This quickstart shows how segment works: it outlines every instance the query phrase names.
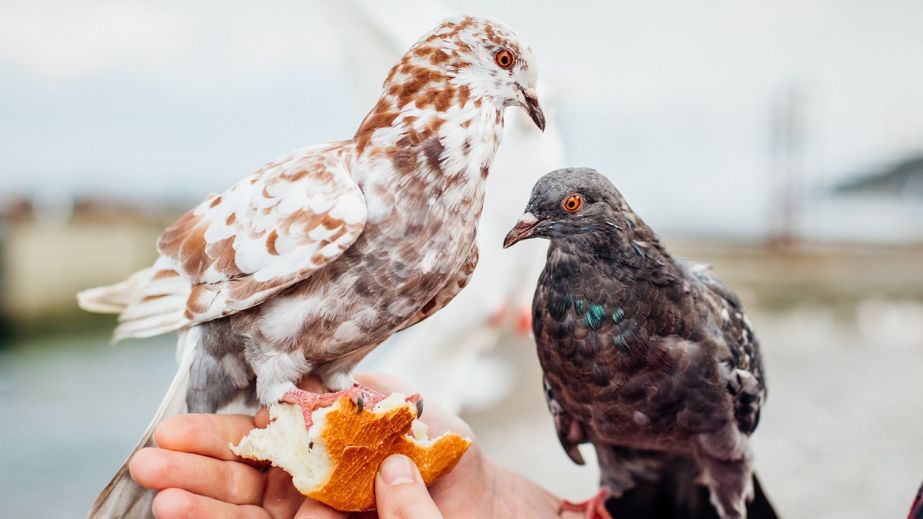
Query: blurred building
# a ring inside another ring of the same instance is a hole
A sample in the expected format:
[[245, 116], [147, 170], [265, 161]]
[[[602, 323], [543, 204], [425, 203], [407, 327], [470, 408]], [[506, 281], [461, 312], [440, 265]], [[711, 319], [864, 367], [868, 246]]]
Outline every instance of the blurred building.
[[25, 327], [38, 322], [76, 314], [75, 292], [95, 285], [111, 283], [123, 278], [155, 257], [155, 240], [160, 231], [178, 212], [172, 208], [92, 199], [73, 200], [50, 207], [29, 199], [17, 198], [6, 202], [0, 209], [0, 315], [7, 326]]
[[834, 186], [834, 191], [839, 194], [853, 194], [873, 196], [891, 199], [898, 202], [903, 201], [911, 203], [923, 204], [923, 153], [911, 156], [866, 175], [840, 182]]

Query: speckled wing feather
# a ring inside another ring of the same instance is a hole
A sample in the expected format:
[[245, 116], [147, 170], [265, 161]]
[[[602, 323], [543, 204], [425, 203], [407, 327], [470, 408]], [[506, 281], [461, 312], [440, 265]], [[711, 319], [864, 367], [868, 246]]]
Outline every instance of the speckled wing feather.
[[[347, 152], [339, 143], [302, 149], [265, 166], [219, 195], [210, 197], [184, 215], [161, 235], [157, 246], [161, 254], [148, 278], [152, 287], [170, 279], [179, 284], [162, 293], [150, 292], [127, 308], [116, 336], [132, 335], [140, 323], [131, 317], [149, 315], [164, 296], [170, 298], [174, 310], [182, 311], [182, 325], [202, 322], [229, 315], [256, 305], [284, 289], [306, 278], [341, 255], [361, 234], [365, 224], [367, 208], [362, 192], [350, 176], [347, 166]], [[177, 296], [185, 298], [181, 309], [175, 308]]]
[[552, 416], [558, 438], [561, 445], [568, 457], [578, 465], [584, 465], [585, 461], [577, 446], [587, 440], [581, 424], [577, 421], [562, 407], [554, 390], [548, 381], [546, 377], [543, 377], [543, 385], [544, 393], [549, 412]]
[[403, 330], [412, 326], [426, 319], [447, 305], [469, 282], [479, 259], [479, 250], [476, 242], [472, 247], [463, 266], [451, 280], [434, 296], [413, 315], [401, 329]]
[[734, 401], [734, 414], [741, 432], [748, 434], [752, 433], [758, 425], [761, 406], [766, 395], [766, 383], [758, 341], [747, 316], [737, 295], [728, 287], [715, 277], [710, 266], [705, 264], [677, 261], [678, 266], [684, 271], [687, 278], [700, 282], [707, 289], [702, 291], [706, 304], [710, 306], [711, 314], [718, 316], [720, 321], [719, 328], [727, 348], [722, 360], [725, 368], [729, 371], [727, 388]]

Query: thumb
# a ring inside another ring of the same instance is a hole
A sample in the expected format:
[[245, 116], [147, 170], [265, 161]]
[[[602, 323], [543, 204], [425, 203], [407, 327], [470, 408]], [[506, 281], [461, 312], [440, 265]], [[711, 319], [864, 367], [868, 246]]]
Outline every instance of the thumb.
[[380, 519], [442, 519], [443, 517], [430, 496], [424, 484], [421, 476], [416, 466], [408, 457], [398, 454], [387, 457], [379, 469], [375, 482], [376, 506]]

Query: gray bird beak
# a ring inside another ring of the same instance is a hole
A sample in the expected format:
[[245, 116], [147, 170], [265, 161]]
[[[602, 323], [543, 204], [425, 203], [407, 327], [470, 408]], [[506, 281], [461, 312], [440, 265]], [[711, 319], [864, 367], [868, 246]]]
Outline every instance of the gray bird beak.
[[520, 217], [511, 231], [506, 236], [503, 243], [503, 248], [505, 249], [522, 240], [532, 237], [534, 231], [539, 221], [531, 212], [526, 212]]
[[541, 131], [544, 131], [545, 127], [545, 117], [543, 111], [539, 105], [537, 94], [535, 89], [523, 89], [520, 85], [520, 90], [522, 91], [524, 98], [524, 107], [532, 120]]

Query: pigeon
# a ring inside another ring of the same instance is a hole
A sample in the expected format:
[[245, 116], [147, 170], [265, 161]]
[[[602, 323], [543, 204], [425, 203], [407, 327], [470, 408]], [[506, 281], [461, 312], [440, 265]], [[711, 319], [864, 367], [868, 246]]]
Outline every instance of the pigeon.
[[[114, 340], [179, 331], [178, 349], [179, 370], [137, 449], [150, 444], [153, 428], [166, 416], [183, 412], [216, 412], [240, 400], [251, 405], [283, 401], [300, 404], [309, 427], [313, 408], [330, 404], [344, 394], [372, 406], [381, 397], [354, 383], [351, 370], [369, 352], [393, 334], [423, 320], [442, 308], [465, 286], [477, 263], [476, 230], [483, 204], [486, 180], [502, 137], [505, 107], [522, 106], [539, 129], [544, 129], [544, 116], [536, 95], [537, 69], [532, 51], [507, 24], [487, 18], [460, 16], [445, 20], [410, 47], [384, 80], [380, 97], [351, 139], [303, 148], [263, 167], [220, 194], [212, 195], [165, 230], [158, 240], [159, 259], [119, 284], [87, 290], [78, 295], [79, 306], [90, 311], [120, 314]], [[148, 516], [150, 496], [131, 480], [124, 465], [92, 506], [90, 517]], [[318, 377], [331, 393], [315, 394], [296, 389], [297, 382], [308, 374]]]
[[[532, 185], [543, 172], [562, 166], [564, 155], [556, 125], [550, 116], [549, 91], [542, 84], [542, 104], [548, 121], [544, 133], [540, 134], [527, 126], [531, 124], [524, 115], [517, 113], [508, 114], [503, 144], [495, 160], [478, 234], [478, 245], [481, 255], [477, 270], [463, 292], [436, 316], [403, 333], [394, 335], [380, 350], [375, 367], [397, 375], [433, 401], [454, 412], [479, 412], [500, 404], [509, 397], [515, 386], [515, 366], [504, 358], [498, 347], [512, 339], [527, 344], [531, 341], [531, 305], [534, 282], [543, 265], [538, 243], [526, 243], [505, 253], [500, 248], [509, 223], [519, 215], [521, 208], [516, 196], [521, 183]], [[428, 344], [423, 352], [418, 344]]]
[[[477, 244], [480, 254], [477, 270], [462, 293], [434, 317], [400, 334], [395, 334], [356, 368], [380, 370], [396, 375], [440, 406], [454, 412], [482, 410], [502, 402], [514, 387], [513, 365], [498, 356], [496, 347], [511, 336], [523, 341], [531, 341], [531, 303], [535, 280], [542, 268], [543, 258], [536, 253], [541, 244], [532, 242], [502, 254], [501, 243], [510, 223], [520, 214], [521, 185], [533, 185], [544, 172], [566, 165], [562, 136], [554, 117], [553, 85], [540, 81], [541, 103], [546, 123], [543, 133], [536, 132], [526, 113], [517, 110], [506, 113], [503, 142], [494, 160], [478, 231]], [[452, 7], [439, 1], [393, 0], [386, 2], [364, 1], [323, 3], [338, 27], [338, 40], [347, 49], [353, 66], [348, 69], [358, 98], [374, 99], [378, 94], [374, 79], [367, 76], [396, 60], [420, 32], [420, 19], [441, 19], [453, 13]]]
[[910, 511], [908, 515], [908, 519], [923, 519], [923, 485], [922, 483], [911, 506]]
[[749, 438], [758, 424], [766, 388], [759, 344], [737, 296], [713, 276], [708, 267], [671, 257], [654, 232], [630, 208], [620, 193], [606, 177], [589, 167], [553, 170], [536, 182], [525, 212], [505, 238], [505, 248], [523, 239], [542, 237], [551, 241], [533, 300], [533, 330], [544, 378], [544, 390], [562, 447], [575, 463], [584, 464], [577, 445], [590, 442], [595, 448], [600, 467], [600, 493], [581, 505], [564, 501], [562, 509], [584, 511], [588, 517], [697, 517], [744, 518], [755, 489]]

